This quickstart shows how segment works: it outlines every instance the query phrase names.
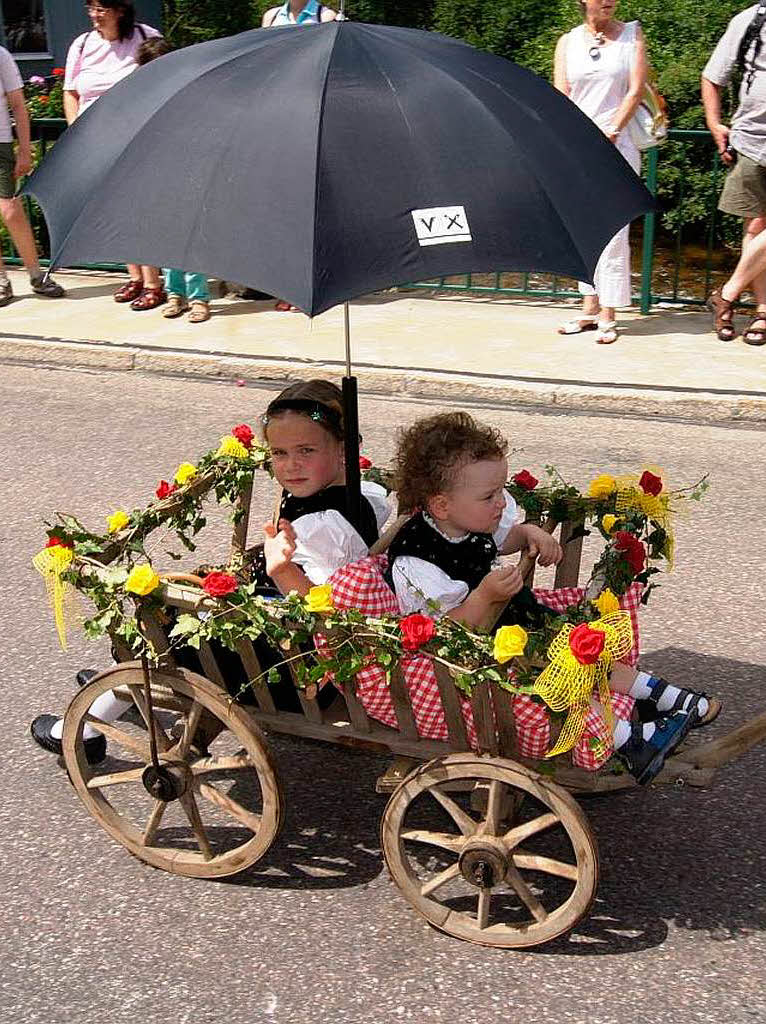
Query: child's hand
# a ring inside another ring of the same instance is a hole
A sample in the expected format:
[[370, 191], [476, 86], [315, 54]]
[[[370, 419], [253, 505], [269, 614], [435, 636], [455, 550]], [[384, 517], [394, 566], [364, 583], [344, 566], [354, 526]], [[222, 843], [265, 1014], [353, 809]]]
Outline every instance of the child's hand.
[[291, 563], [296, 547], [297, 538], [291, 523], [285, 519], [280, 519], [277, 527], [270, 523], [264, 525], [264, 553], [266, 564], [266, 571], [269, 576], [274, 578]]
[[523, 588], [524, 584], [523, 578], [517, 566], [510, 566], [491, 571], [482, 581], [477, 589], [488, 602], [507, 602]]
[[539, 527], [532, 525], [523, 526], [528, 551], [531, 556], [538, 556], [538, 562], [542, 567], [558, 564], [563, 558], [563, 551], [559, 543], [548, 533]]

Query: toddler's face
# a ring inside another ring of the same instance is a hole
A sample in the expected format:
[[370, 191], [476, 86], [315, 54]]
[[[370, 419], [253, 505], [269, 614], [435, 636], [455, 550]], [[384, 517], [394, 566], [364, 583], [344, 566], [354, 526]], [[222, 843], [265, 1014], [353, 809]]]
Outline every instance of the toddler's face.
[[508, 472], [507, 460], [503, 458], [473, 462], [461, 467], [449, 492], [441, 496], [441, 506], [433, 510], [440, 525], [444, 531], [456, 536], [466, 532], [492, 533], [498, 528], [505, 505], [505, 485]]
[[309, 497], [328, 486], [344, 483], [343, 445], [330, 434], [322, 425], [299, 413], [285, 412], [269, 422], [266, 432], [266, 439], [270, 449], [274, 474], [280, 485], [296, 497]]

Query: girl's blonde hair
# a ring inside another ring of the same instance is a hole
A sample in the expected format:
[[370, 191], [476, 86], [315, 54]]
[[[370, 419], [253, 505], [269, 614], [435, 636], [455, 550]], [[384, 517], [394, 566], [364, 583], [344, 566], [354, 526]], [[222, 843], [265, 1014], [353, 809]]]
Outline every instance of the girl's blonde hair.
[[267, 440], [268, 425], [275, 419], [289, 412], [299, 413], [316, 422], [337, 440], [343, 442], [344, 436], [343, 399], [341, 390], [334, 384], [326, 380], [317, 379], [294, 384], [285, 389], [268, 406], [262, 418], [263, 438]]
[[449, 492], [457, 473], [464, 465], [483, 460], [503, 459], [507, 453], [507, 443], [500, 433], [492, 427], [478, 422], [465, 412], [455, 412], [434, 415], [417, 421], [400, 433], [395, 460], [395, 485], [401, 510], [410, 510], [427, 507], [428, 501], [436, 495]]

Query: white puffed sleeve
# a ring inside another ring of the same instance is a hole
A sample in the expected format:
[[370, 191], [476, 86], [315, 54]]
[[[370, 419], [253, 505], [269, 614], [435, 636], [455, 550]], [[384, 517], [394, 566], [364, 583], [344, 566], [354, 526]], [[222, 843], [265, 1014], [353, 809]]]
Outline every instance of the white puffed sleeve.
[[392, 509], [389, 503], [389, 497], [384, 487], [372, 481], [363, 480], [361, 483], [361, 493], [370, 503], [375, 515], [379, 532], [382, 530], [388, 519]]
[[322, 512], [306, 514], [295, 519], [292, 523], [297, 540], [293, 562], [300, 566], [314, 586], [324, 584], [335, 571], [345, 565], [363, 558], [369, 553], [368, 548], [361, 536], [337, 510], [327, 510]]
[[413, 556], [403, 556], [396, 559], [392, 572], [392, 579], [402, 615], [407, 615], [417, 612], [434, 616], [434, 611], [429, 605], [429, 601], [436, 602], [440, 610], [437, 614], [442, 616], [464, 602], [470, 592], [466, 583], [454, 580], [434, 564]]
[[498, 528], [493, 534], [493, 538], [499, 550], [505, 541], [510, 530], [522, 520], [523, 513], [518, 507], [514, 498], [506, 491], [505, 496], [506, 504]]

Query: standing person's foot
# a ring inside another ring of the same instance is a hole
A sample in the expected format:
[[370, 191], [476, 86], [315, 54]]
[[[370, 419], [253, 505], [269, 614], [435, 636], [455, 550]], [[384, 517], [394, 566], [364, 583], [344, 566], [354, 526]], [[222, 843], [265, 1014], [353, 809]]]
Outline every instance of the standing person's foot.
[[9, 281], [6, 280], [0, 284], [0, 307], [10, 304], [13, 299], [13, 294], [12, 287]]
[[131, 310], [140, 311], [153, 309], [164, 304], [167, 300], [167, 295], [162, 286], [154, 288], [144, 288], [140, 296], [130, 303]]
[[61, 298], [65, 296], [65, 290], [49, 276], [48, 277], [41, 273], [30, 277], [30, 284], [34, 293], [49, 298]]
[[118, 303], [125, 303], [132, 302], [140, 296], [143, 290], [143, 281], [131, 279], [122, 285], [113, 295], [114, 301]]
[[187, 307], [186, 301], [182, 296], [174, 294], [170, 294], [168, 298], [168, 303], [162, 314], [164, 318], [173, 319], [179, 317], [186, 311]]
[[742, 336], [743, 341], [747, 344], [753, 346], [761, 346], [766, 344], [766, 311], [758, 311], [751, 319], [744, 330]]
[[211, 315], [208, 301], [198, 300], [191, 301], [191, 309], [188, 318], [189, 323], [200, 323], [209, 320]]
[[713, 314], [713, 327], [719, 340], [726, 342], [732, 341], [736, 336], [736, 330], [734, 324], [734, 313], [736, 305], [736, 300], [729, 301], [723, 297], [721, 289], [715, 289], [706, 300], [707, 309]]
[[597, 316], [592, 316], [584, 315], [582, 316], [565, 322], [560, 325], [557, 332], [560, 335], [573, 335], [597, 329]]
[[618, 329], [617, 322], [613, 320], [611, 321], [599, 321], [597, 325], [598, 332], [595, 338], [596, 344], [605, 345], [613, 344], [618, 339]]
[[284, 312], [289, 311], [298, 311], [298, 308], [291, 304], [285, 300], [279, 299], [275, 304], [275, 310]]

